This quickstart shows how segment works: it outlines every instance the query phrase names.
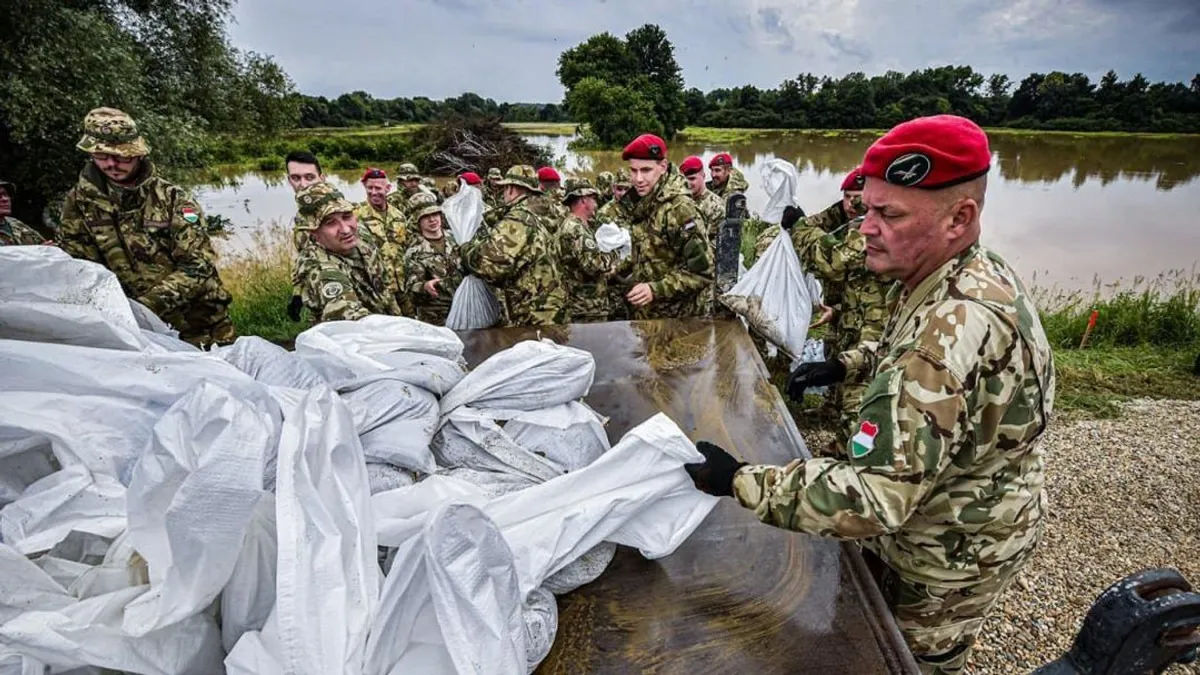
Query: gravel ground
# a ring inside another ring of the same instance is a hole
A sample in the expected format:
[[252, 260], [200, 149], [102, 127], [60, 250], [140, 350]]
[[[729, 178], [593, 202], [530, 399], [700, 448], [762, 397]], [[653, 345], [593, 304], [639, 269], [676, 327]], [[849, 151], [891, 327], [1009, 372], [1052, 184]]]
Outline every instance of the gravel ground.
[[[1052, 425], [1045, 441], [1049, 506], [1045, 537], [1037, 555], [988, 620], [968, 671], [976, 675], [1027, 673], [1068, 650], [1087, 610], [1098, 594], [1118, 579], [1151, 566], [1174, 567], [1200, 588], [1200, 402], [1142, 401], [1130, 404], [1120, 419]], [[1200, 675], [1200, 665], [1175, 666], [1167, 673]]]

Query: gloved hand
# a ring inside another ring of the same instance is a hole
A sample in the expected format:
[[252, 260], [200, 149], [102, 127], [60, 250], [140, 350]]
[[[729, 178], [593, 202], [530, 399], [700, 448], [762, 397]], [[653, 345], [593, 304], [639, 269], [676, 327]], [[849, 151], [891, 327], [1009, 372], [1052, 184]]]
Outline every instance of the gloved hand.
[[785, 207], [781, 219], [780, 225], [783, 230], [790, 232], [798, 221], [804, 214], [803, 210], [795, 206], [790, 205]]
[[295, 322], [299, 322], [301, 319], [301, 311], [303, 307], [303, 302], [301, 296], [293, 295], [291, 298], [287, 307], [287, 313], [290, 319]]
[[715, 496], [732, 496], [732, 482], [736, 472], [748, 463], [739, 461], [717, 445], [704, 441], [697, 443], [697, 449], [705, 456], [705, 461], [701, 463], [684, 464], [684, 467], [692, 479], [697, 489]]
[[837, 358], [822, 362], [801, 363], [790, 375], [787, 386], [787, 395], [797, 401], [802, 400], [805, 390], [811, 387], [826, 386], [842, 382], [846, 376], [846, 368]]

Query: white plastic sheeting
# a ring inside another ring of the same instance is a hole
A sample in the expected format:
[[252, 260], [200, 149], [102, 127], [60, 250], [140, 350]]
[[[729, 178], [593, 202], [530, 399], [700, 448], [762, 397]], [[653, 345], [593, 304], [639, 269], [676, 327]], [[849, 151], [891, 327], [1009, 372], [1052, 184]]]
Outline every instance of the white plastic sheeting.
[[768, 201], [760, 217], [766, 222], [777, 226], [781, 222], [784, 210], [788, 206], [796, 206], [799, 202], [799, 174], [795, 166], [789, 161], [777, 158], [766, 161], [762, 167], [761, 172], [764, 189], [768, 196]]
[[[474, 275], [467, 275], [456, 289], [445, 325], [455, 330], [471, 330], [491, 327], [497, 323], [501, 314], [500, 304], [486, 283]], [[457, 193], [446, 199], [442, 206], [447, 225], [459, 246], [471, 241], [482, 224], [485, 207], [483, 195], [479, 188], [463, 184]]]

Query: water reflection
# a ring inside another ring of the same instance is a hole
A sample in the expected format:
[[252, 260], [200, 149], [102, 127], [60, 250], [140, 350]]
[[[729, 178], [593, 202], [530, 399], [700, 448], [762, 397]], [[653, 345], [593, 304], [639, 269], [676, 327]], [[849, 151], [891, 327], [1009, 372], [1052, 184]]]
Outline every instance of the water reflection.
[[[992, 135], [994, 159], [984, 220], [984, 242], [1002, 252], [1027, 278], [1037, 273], [1041, 283], [1088, 289], [1097, 275], [1108, 282], [1137, 275], [1154, 276], [1168, 270], [1193, 269], [1200, 255], [1200, 186], [1195, 179], [1200, 170], [1200, 136], [1166, 139], [1139, 137], [1077, 137], [1065, 134]], [[676, 162], [693, 153], [707, 160], [718, 152], [729, 151], [752, 184], [747, 198], [752, 209], [761, 209], [767, 201], [759, 175], [766, 161], [778, 157], [794, 162], [800, 170], [799, 200], [806, 211], [818, 211], [836, 200], [842, 175], [858, 163], [876, 133], [833, 133], [769, 132], [727, 145], [673, 142], [669, 156]], [[219, 181], [196, 187], [200, 201], [210, 212], [228, 216], [236, 225], [222, 249], [251, 246], [248, 232], [272, 220], [289, 221], [295, 212], [292, 194], [281, 171], [223, 175]], [[570, 136], [531, 136], [529, 140], [549, 147], [568, 173], [591, 174], [624, 166], [619, 152], [574, 152], [569, 149]], [[331, 179], [354, 201], [365, 200], [358, 171], [332, 172]]]

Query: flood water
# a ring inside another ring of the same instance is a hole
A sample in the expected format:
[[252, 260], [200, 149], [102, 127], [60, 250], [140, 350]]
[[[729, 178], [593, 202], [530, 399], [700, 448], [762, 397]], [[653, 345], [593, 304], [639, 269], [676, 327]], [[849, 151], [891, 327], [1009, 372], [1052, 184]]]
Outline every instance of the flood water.
[[[1200, 268], [1200, 137], [1161, 139], [1134, 137], [1074, 137], [1067, 135], [996, 135], [992, 136], [993, 165], [983, 216], [983, 241], [1010, 260], [1026, 280], [1067, 289], [1090, 289], [1096, 277], [1109, 284], [1180, 271], [1192, 277]], [[812, 214], [839, 199], [841, 178], [860, 161], [875, 135], [771, 132], [731, 145], [672, 143], [670, 158], [676, 162], [694, 153], [706, 160], [718, 152], [729, 151], [752, 185], [748, 196], [751, 210], [761, 209], [768, 199], [761, 187], [760, 169], [770, 158], [784, 158], [798, 165], [800, 176], [800, 204]], [[252, 247], [251, 232], [272, 221], [289, 222], [295, 212], [293, 196], [281, 173], [250, 173], [230, 176], [226, 184], [192, 186], [207, 212], [226, 216], [234, 222], [234, 231], [217, 246], [224, 252]], [[568, 149], [569, 136], [529, 136], [529, 140], [550, 147], [567, 173], [591, 174], [622, 167], [619, 152], [575, 152]], [[330, 178], [354, 201], [366, 199], [356, 172], [332, 172]]]

